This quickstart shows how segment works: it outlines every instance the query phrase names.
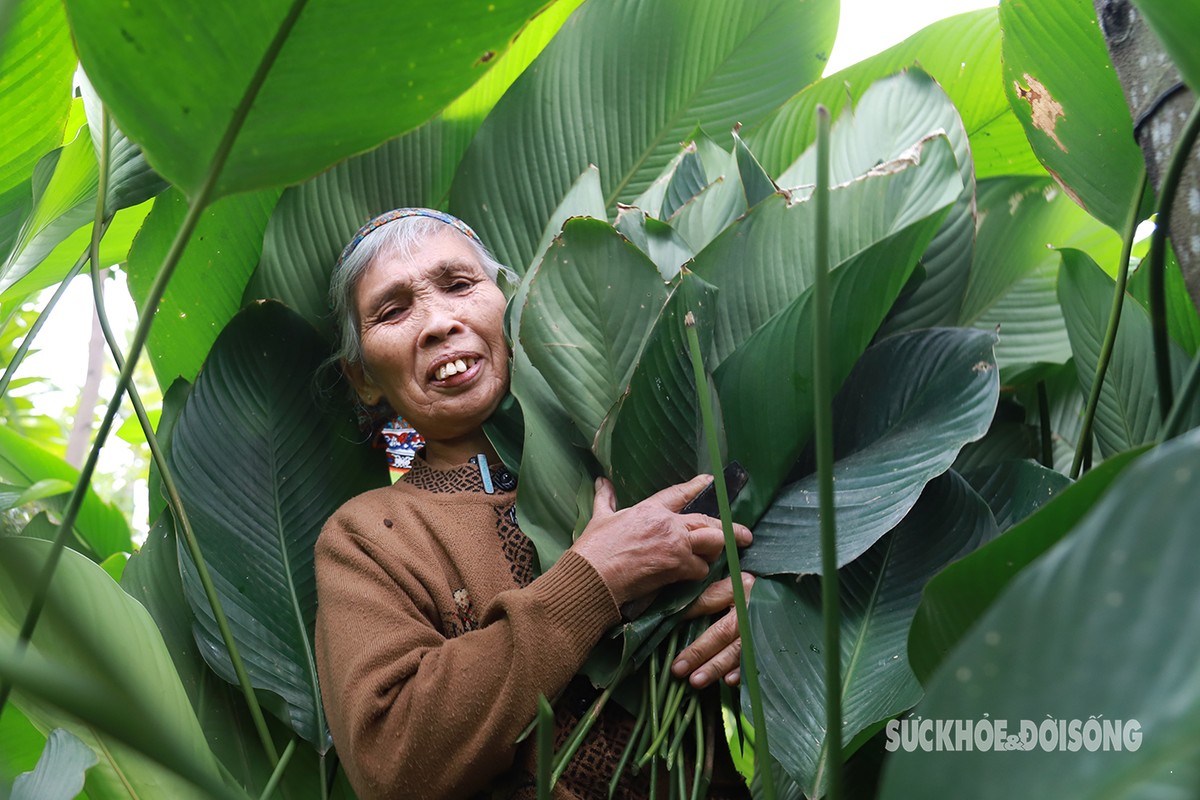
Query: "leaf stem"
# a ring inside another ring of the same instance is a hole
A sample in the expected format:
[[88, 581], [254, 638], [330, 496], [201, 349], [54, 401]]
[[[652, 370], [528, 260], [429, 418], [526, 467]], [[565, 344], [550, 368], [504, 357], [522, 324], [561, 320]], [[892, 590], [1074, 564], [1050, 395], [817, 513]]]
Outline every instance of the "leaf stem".
[[[179, 230], [169, 249], [150, 289], [131, 343], [127, 360], [118, 377], [117, 384], [77, 482], [68, 502], [64, 515], [41, 573], [18, 637], [16, 653], [23, 653], [39, 620], [69, 532], [73, 527], [97, 465], [100, 452], [107, 440], [123, 396], [132, 382], [132, 375], [155, 317], [155, 313], [169, 281], [204, 210], [214, 195], [217, 181], [253, 103], [291, 30], [308, 0], [295, 0], [263, 56], [215, 152], [204, 180], [193, 198]], [[4, 709], [12, 686], [5, 682], [0, 685], [0, 715]]]
[[260, 800], [266, 800], [274, 794], [281, 780], [285, 770], [294, 752], [296, 745], [296, 739], [292, 738], [289, 742], [284, 751], [275, 765], [272, 773], [260, 796]]
[[1051, 421], [1048, 395], [1045, 380], [1039, 380], [1037, 384], [1037, 398], [1039, 414], [1039, 430], [1041, 446], [1041, 464], [1048, 469], [1054, 469], [1053, 443], [1052, 438]]
[[1171, 375], [1165, 292], [1165, 258], [1166, 244], [1175, 198], [1183, 171], [1200, 129], [1200, 97], [1192, 109], [1173, 151], [1159, 189], [1159, 198], [1154, 231], [1152, 235], [1148, 256], [1149, 280], [1149, 305], [1161, 415], [1164, 420], [1170, 415], [1173, 403], [1173, 383]]
[[536, 738], [537, 761], [536, 766], [536, 783], [538, 800], [550, 800], [553, 783], [552, 777], [553, 763], [554, 716], [552, 708], [544, 695], [539, 695], [538, 704]]
[[1168, 440], [1182, 433], [1185, 419], [1188, 411], [1195, 403], [1200, 392], [1200, 352], [1192, 362], [1183, 380], [1180, 393], [1173, 405], [1171, 411], [1164, 424], [1159, 438], [1160, 442]]
[[817, 467], [822, 566], [822, 614], [824, 623], [826, 727], [825, 767], [831, 800], [839, 800], [844, 796], [842, 742], [839, 581], [837, 572], [836, 523], [833, 489], [832, 380], [829, 354], [831, 347], [830, 319], [831, 313], [830, 285], [828, 272], [829, 206], [830, 115], [828, 109], [819, 105], [816, 111], [817, 137], [817, 173], [815, 194], [816, 226], [814, 296], [814, 441]]
[[[22, 337], [22, 341], [0, 380], [0, 398], [5, 395], [12, 379], [31, 347], [37, 335], [48, 319], [52, 311], [65, 292], [69, 284], [82, 270], [89, 260], [90, 246], [84, 251], [69, 271], [60, 282], [55, 292], [40, 313], [28, 332]], [[111, 223], [110, 218], [102, 224], [101, 237]]]
[[749, 695], [756, 734], [756, 766], [762, 777], [763, 796], [768, 800], [775, 800], [776, 794], [770, 762], [767, 729], [761, 695], [755, 648], [749, 621], [739, 556], [733, 530], [728, 490], [724, 480], [716, 426], [707, 378], [693, 314], [689, 311], [685, 319], [685, 327], [693, 368], [704, 430], [707, 443], [725, 541], [725, 548], [730, 574], [739, 634], [742, 644], [742, 677]]
[[[238, 682], [257, 733], [272, 766], [278, 765], [279, 757], [242, 659], [226, 615], [185, 509], [171, 470], [135, 384], [131, 381], [126, 390], [167, 494], [169, 504], [180, 528], [225, 645], [230, 654]], [[101, 279], [102, 271], [95, 266], [99, 261], [99, 237], [93, 234], [91, 247], [93, 299], [102, 331], [118, 369], [124, 369], [125, 359], [109, 322]], [[109, 130], [109, 117], [107, 107], [102, 107], [103, 131], [102, 137], [100, 183], [97, 218], [102, 214], [106, 188]]]
[[1140, 202], [1148, 180], [1144, 166], [1140, 174], [1127, 216], [1126, 227], [1108, 324], [1096, 367], [1095, 374], [1082, 422], [1079, 439], [1069, 477], [1074, 481], [1079, 477], [1087, 445], [1090, 440], [1092, 428], [1106, 374], [1113, 352], [1121, 315], [1129, 271], [1129, 263], [1137, 224]]

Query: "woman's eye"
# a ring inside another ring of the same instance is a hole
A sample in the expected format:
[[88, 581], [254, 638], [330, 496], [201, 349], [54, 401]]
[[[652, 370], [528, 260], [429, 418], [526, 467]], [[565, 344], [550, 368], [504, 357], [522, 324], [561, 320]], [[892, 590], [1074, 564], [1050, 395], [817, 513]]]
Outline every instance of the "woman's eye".
[[386, 321], [400, 318], [407, 310], [407, 306], [395, 306], [384, 310], [380, 315], [380, 319]]
[[450, 291], [455, 292], [460, 292], [465, 291], [473, 285], [471, 282], [464, 280], [456, 280], [451, 283], [449, 287]]

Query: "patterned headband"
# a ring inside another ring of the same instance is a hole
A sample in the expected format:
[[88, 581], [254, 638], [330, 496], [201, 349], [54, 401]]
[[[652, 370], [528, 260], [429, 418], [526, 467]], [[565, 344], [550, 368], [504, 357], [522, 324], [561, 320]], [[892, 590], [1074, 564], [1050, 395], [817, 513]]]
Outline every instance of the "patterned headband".
[[398, 219], [410, 217], [424, 217], [434, 219], [451, 226], [481, 246], [482, 242], [478, 236], [466, 223], [450, 214], [429, 208], [398, 208], [375, 217], [360, 228], [342, 252], [334, 266], [335, 273], [362, 241], [370, 234], [380, 227]]

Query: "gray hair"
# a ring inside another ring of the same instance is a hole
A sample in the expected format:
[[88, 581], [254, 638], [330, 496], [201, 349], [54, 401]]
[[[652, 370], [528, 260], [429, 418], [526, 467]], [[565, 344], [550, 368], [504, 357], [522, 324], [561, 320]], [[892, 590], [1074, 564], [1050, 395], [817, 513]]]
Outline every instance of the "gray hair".
[[411, 216], [396, 219], [381, 226], [365, 236], [334, 271], [331, 277], [329, 293], [337, 342], [332, 362], [353, 365], [362, 363], [361, 338], [355, 296], [358, 284], [369, 267], [381, 256], [393, 255], [402, 258], [410, 258], [427, 239], [451, 230], [471, 247], [488, 277], [502, 289], [515, 286], [519, 279], [512, 270], [496, 261], [483, 245], [449, 225], [435, 218], [420, 216]]

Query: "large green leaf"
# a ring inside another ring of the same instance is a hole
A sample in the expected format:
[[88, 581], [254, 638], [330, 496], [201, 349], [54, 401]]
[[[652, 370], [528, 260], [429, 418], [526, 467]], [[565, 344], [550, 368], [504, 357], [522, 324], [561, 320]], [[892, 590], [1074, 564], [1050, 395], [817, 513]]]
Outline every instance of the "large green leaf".
[[1000, 340], [995, 353], [1001, 368], [1038, 362], [1065, 363], [1071, 351], [1055, 289], [1060, 259], [1050, 248], [1075, 247], [1088, 250], [1096, 259], [1116, 265], [1121, 243], [1115, 234], [1073, 204], [1050, 180], [1043, 178], [1000, 178], [979, 183], [977, 203], [979, 221], [974, 262], [958, 323], [988, 330], [999, 328]]
[[[0, 293], [0, 305], [7, 309], [9, 303], [18, 303], [27, 297], [62, 280], [90, 245], [92, 230], [88, 224], [68, 236], [43, 258], [33, 270]], [[106, 267], [125, 262], [136, 235], [153, 206], [153, 201], [147, 201], [142, 204], [118, 211], [112, 220], [101, 243], [100, 263]]]
[[[1156, 439], [1162, 423], [1154, 367], [1152, 338], [1148, 314], [1133, 298], [1126, 296], [1110, 362], [1097, 407], [1093, 432], [1100, 456], [1106, 457]], [[1106, 331], [1115, 284], [1085, 253], [1068, 249], [1062, 251], [1063, 269], [1059, 284], [1059, 295], [1075, 357], [1079, 384], [1085, 396], [1090, 394], [1095, 377], [1096, 366]], [[1181, 346], [1168, 339], [1174, 386], [1178, 388], [1189, 361]], [[1187, 418], [1189, 428], [1200, 423], [1200, 403], [1196, 403]]]
[[13, 785], [12, 800], [73, 800], [83, 788], [86, 771], [97, 763], [97, 757], [86, 744], [65, 729], [59, 728], [52, 731], [35, 769], [31, 772], [18, 776]]
[[[937, 133], [944, 133], [953, 149], [961, 182], [959, 195], [942, 226], [921, 257], [924, 277], [914, 292], [908, 293], [893, 311], [884, 331], [955, 324], [962, 301], [972, 257], [975, 230], [973, 208], [975, 193], [975, 176], [967, 132], [951, 100], [929, 75], [915, 68], [878, 81], [865, 92], [853, 110], [847, 110], [839, 121], [838, 132], [831, 140], [830, 179], [834, 185], [853, 180], [885, 161], [901, 158], [912, 150], [913, 143]], [[812, 185], [816, 179], [816, 148], [810, 148], [780, 175], [779, 183], [786, 187]]]
[[[120, 130], [110, 116], [108, 123], [108, 180], [105, 199], [106, 215], [110, 215], [117, 209], [139, 204], [162, 193], [167, 187], [167, 183], [150, 168], [141, 149]], [[79, 87], [96, 159], [99, 164], [105, 132], [102, 124], [104, 111], [104, 105], [84, 73], [79, 72]]]
[[668, 289], [653, 262], [604, 221], [581, 218], [569, 220], [549, 250], [530, 285], [520, 320], [519, 339], [534, 366], [545, 378], [588, 443], [594, 440], [606, 415], [625, 391], [643, 345], [668, 296]]
[[272, 297], [284, 301], [322, 331], [329, 330], [328, 286], [330, 271], [343, 247], [365, 221], [386, 210], [406, 206], [445, 207], [452, 177], [472, 137], [496, 101], [542, 49], [581, 0], [559, 0], [530, 21], [495, 65], [468, 91], [426, 124], [369, 152], [350, 159], [283, 193], [268, 225], [260, 264], [247, 290], [247, 299]]
[[[78, 480], [79, 472], [60, 458], [42, 448], [37, 444], [6, 428], [0, 428], [0, 480], [26, 487], [44, 479], [58, 479], [73, 484]], [[133, 549], [129, 524], [118, 509], [102, 500], [90, 487], [85, 494], [75, 526], [75, 532], [94, 552], [100, 560], [116, 552], [127, 552]], [[50, 507], [61, 510], [65, 507], [65, 496], [46, 501]]]
[[941, 661], [1017, 574], [1061, 539], [1095, 504], [1114, 480], [1142, 451], [1134, 451], [1110, 459], [1062, 491], [1028, 518], [979, 550], [945, 569], [928, 583], [909, 635], [909, 655], [914, 672], [926, 683]]
[[[959, 476], [949, 472], [930, 483], [911, 512], [892, 533], [839, 572], [841, 679], [843, 738], [847, 745], [870, 726], [912, 707], [921, 697], [921, 687], [909, 667], [906, 646], [909, 626], [926, 582], [943, 566], [995, 534], [995, 524], [986, 505]], [[827, 743], [824, 698], [826, 689], [820, 579], [812, 575], [795, 583], [763, 578], [755, 586], [749, 608], [752, 634], [759, 647], [759, 664], [772, 752], [810, 797], [820, 797], [827, 786], [823, 760]]]
[[[1143, 156], [1133, 137], [1132, 119], [1102, 35], [1091, 0], [1043, 0], [1034, 4], [1019, 0], [1002, 0], [999, 13], [1003, 37], [1003, 87], [1013, 109], [1024, 128], [1039, 160], [1080, 207], [1111, 227], [1122, 232], [1143, 166]], [[1147, 187], [1146, 201], [1152, 201], [1153, 191]]]
[[[927, 482], [948, 470], [964, 443], [983, 437], [992, 419], [999, 391], [999, 379], [992, 351], [996, 336], [980, 331], [948, 328], [892, 335], [869, 349], [860, 358], [835, 399], [834, 470], [838, 566], [844, 566], [861, 555], [910, 512]], [[757, 574], [821, 574], [819, 507], [816, 474], [784, 487], [754, 529], [756, 539], [743, 560], [746, 569]]]
[[969, 796], [980, 800], [1020, 797], [1192, 797], [1200, 775], [1200, 683], [1194, 679], [1200, 658], [1200, 613], [1195, 576], [1200, 549], [1194, 526], [1200, 507], [1195, 475], [1200, 458], [1200, 431], [1193, 431], [1142, 457], [1115, 481], [1092, 511], [1056, 546], [1022, 572], [962, 640], [934, 676], [916, 713], [931, 720], [1007, 720], [1008, 734], [1029, 740], [1024, 720], [1037, 727], [1048, 720], [1098, 721], [1104, 726], [1137, 721], [1137, 736], [1122, 740], [1122, 748], [1072, 747], [1069, 727], [1061, 750], [1035, 747], [1011, 756], [975, 749], [953, 754], [917, 751], [894, 753], [884, 771], [882, 798]]
[[[406, 4], [357, 5], [328, 0], [313, 0], [305, 4], [250, 110], [216, 187], [216, 196], [297, 182], [348, 156], [362, 152], [427, 120], [475, 82], [496, 54], [505, 51], [511, 37], [545, 0], [496, 0], [484, 10], [469, 0], [457, 0], [422, 6], [418, 14]], [[137, 0], [115, 7], [104, 0], [68, 0], [67, 11], [83, 67], [122, 129], [145, 149], [148, 159], [163, 176], [190, 196], [202, 185], [218, 146], [269, 45], [296, 4], [293, 0], [268, 0], [249, 6], [237, 0], [214, 0], [201, 6]]]
[[19, 0], [12, 3], [10, 27], [7, 31], [0, 30], [0, 153], [4, 154], [0, 167], [0, 217], [10, 210], [13, 190], [29, 179], [39, 158], [61, 143], [71, 101], [71, 83], [75, 65], [75, 57], [61, 4], [55, 0]]
[[1009, 107], [1001, 85], [1001, 36], [996, 9], [983, 9], [940, 20], [890, 48], [821, 80], [790, 100], [747, 136], [752, 149], [772, 175], [784, 171], [815, 139], [814, 115], [817, 104], [823, 104], [837, 116], [847, 104], [856, 103], [875, 81], [917, 64], [937, 81], [956, 106], [968, 137], [977, 175], [981, 178], [1004, 174], [1043, 174], [1019, 123]]
[[[21, 659], [45, 679], [69, 678], [84, 694], [43, 696], [7, 657], [50, 549], [49, 542], [26, 538], [0, 538], [0, 632], [4, 635], [5, 679], [17, 679], [16, 703], [38, 726], [67, 728], [101, 756], [100, 764], [90, 770], [88, 779], [112, 794], [117, 786], [142, 797], [207, 797], [150, 759], [156, 760], [213, 787], [220, 787], [219, 772], [156, 626], [143, 607], [128, 596], [103, 570], [72, 550], [64, 550], [30, 649]], [[66, 714], [83, 714], [86, 723]]]
[[1000, 531], [1005, 531], [1026, 518], [1072, 483], [1069, 478], [1060, 473], [1042, 466], [1030, 460], [1018, 460], [1014, 459], [978, 468], [962, 475], [988, 504], [992, 511]]
[[712, 333], [713, 288], [691, 273], [683, 273], [648, 336], [625, 391], [604, 422], [597, 451], [599, 462], [610, 470], [620, 505], [631, 505], [672, 484], [681, 483], [712, 469], [701, 421], [701, 410], [684, 326], [686, 314], [692, 313], [697, 321], [697, 333], [703, 351], [710, 348]]
[[[811, 436], [813, 424], [812, 379], [814, 292], [811, 287], [755, 333], [715, 370], [714, 379], [722, 407], [729, 457], [740, 461], [749, 473], [749, 481], [733, 507], [736, 518], [747, 524], [754, 524], [770, 504]], [[914, 226], [863, 251], [831, 274], [832, 360], [834, 385], [839, 386], [867, 346], [889, 308], [912, 273], [917, 256], [938, 225], [935, 217], [927, 226]]]
[[[318, 401], [312, 386], [325, 350], [316, 332], [288, 308], [274, 302], [249, 307], [233, 319], [218, 338], [176, 425], [169, 459], [190, 519], [254, 686], [281, 697], [286, 706], [283, 719], [322, 753], [328, 748], [311, 640], [316, 608], [313, 548], [322, 524], [342, 502], [361, 491], [387, 482], [383, 458], [358, 442], [349, 409]], [[233, 671], [190, 556], [181, 548], [185, 592], [197, 618], [197, 640], [207, 661], [226, 680], [234, 681]]]
[[828, 0], [799, 3], [783, 0], [665, 0], [649, 4], [635, 0], [585, 4], [499, 102], [468, 149], [451, 189], [451, 210], [471, 223], [502, 260], [520, 271], [528, 265], [548, 217], [577, 175], [590, 163], [599, 166], [607, 208], [613, 213], [617, 202], [631, 202], [649, 186], [700, 124], [726, 146], [734, 123], [752, 124], [818, 76], [836, 30], [837, 4]]
[[1194, 45], [1200, 35], [1200, 10], [1190, 3], [1178, 3], [1171, 0], [1134, 0], [1134, 4], [1141, 13], [1179, 70], [1194, 92], [1200, 93], [1200, 57]]
[[[268, 218], [280, 195], [275, 189], [222, 199], [206, 209], [187, 245], [157, 310], [157, 317], [146, 344], [160, 386], [165, 389], [178, 377], [193, 381], [218, 334], [240, 307], [243, 289], [258, 263]], [[143, 312], [146, 298], [187, 212], [187, 199], [174, 189], [157, 200], [129, 254], [129, 291]]]
[[7, 705], [0, 719], [0, 791], [9, 786], [18, 774], [34, 769], [48, 737], [37, 729], [21, 711], [14, 706]]
[[[812, 285], [814, 272], [815, 204], [799, 190], [790, 199], [778, 194], [766, 199], [730, 227], [695, 257], [694, 271], [719, 289], [716, 326], [716, 357], [723, 361], [757, 329], [796, 300]], [[863, 174], [830, 192], [830, 218], [839, 222], [830, 227], [829, 264], [833, 270], [881, 242], [889, 241], [888, 262], [906, 277], [942, 221], [942, 211], [955, 202], [963, 188], [952, 151], [944, 136], [909, 142], [913, 150], [902, 157]], [[832, 139], [854, 134], [848, 121], [841, 121]]]
[[[1165, 268], [1166, 315], [1168, 332], [1189, 356], [1194, 356], [1200, 349], [1200, 314], [1191, 301], [1181, 269], [1173, 249], [1168, 242], [1167, 258]], [[1128, 293], [1137, 299], [1145, 308], [1149, 308], [1149, 269], [1138, 269], [1130, 278], [1127, 284]], [[1148, 262], [1142, 261], [1143, 267]]]

